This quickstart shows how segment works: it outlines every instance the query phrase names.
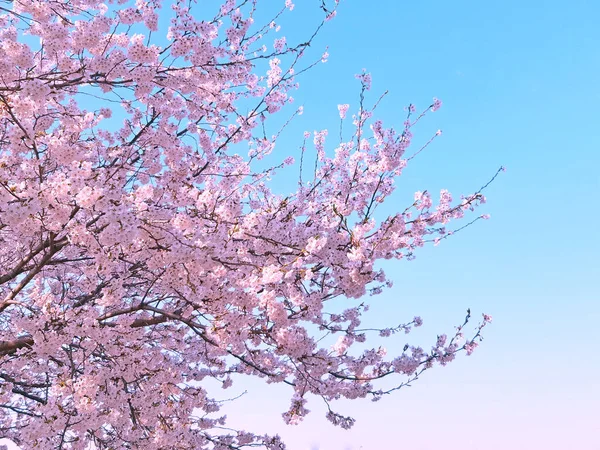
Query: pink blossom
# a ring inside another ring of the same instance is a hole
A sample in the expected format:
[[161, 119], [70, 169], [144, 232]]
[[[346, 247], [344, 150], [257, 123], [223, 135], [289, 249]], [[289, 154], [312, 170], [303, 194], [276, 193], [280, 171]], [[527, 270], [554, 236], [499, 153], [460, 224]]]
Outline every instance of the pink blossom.
[[324, 237], [311, 237], [308, 241], [306, 247], [305, 247], [307, 252], [312, 253], [316, 253], [323, 248], [327, 241], [328, 240]]
[[[14, 3], [15, 15], [0, 16], [1, 126], [0, 185], [0, 358], [2, 365], [0, 430], [26, 448], [139, 448], [157, 450], [174, 447], [204, 450], [216, 448], [284, 448], [280, 437], [233, 429], [221, 409], [223, 396], [214, 391], [253, 377], [289, 390], [290, 407], [282, 416], [287, 424], [298, 424], [309, 412], [310, 399], [326, 399], [328, 421], [348, 430], [355, 419], [333, 410], [337, 400], [381, 399], [386, 389], [396, 390], [410, 377], [453, 360], [463, 350], [470, 355], [492, 316], [486, 315], [470, 336], [463, 319], [454, 336], [440, 335], [425, 349], [401, 343], [388, 351], [371, 343], [371, 337], [406, 334], [423, 323], [420, 316], [405, 324], [383, 323], [379, 329], [364, 325], [371, 296], [392, 288], [390, 277], [381, 269], [383, 260], [414, 259], [420, 248], [452, 235], [448, 222], [478, 222], [465, 217], [486, 200], [480, 191], [457, 200], [443, 189], [435, 206], [429, 191], [418, 191], [408, 204], [394, 204], [394, 189], [411, 156], [412, 126], [421, 119], [411, 104], [399, 129], [385, 124], [368, 95], [372, 76], [365, 71], [358, 75], [361, 107], [345, 126], [349, 136], [328, 149], [327, 129], [283, 139], [304, 109], [289, 106], [298, 85], [294, 77], [315, 62], [295, 63], [315, 42], [309, 31], [305, 45], [288, 46], [285, 38], [270, 37], [281, 28], [276, 22], [255, 23], [260, 16], [280, 18], [281, 7], [262, 13], [264, 0], [246, 2], [227, 0], [197, 16], [186, 2], [118, 1], [106, 5], [90, 0], [24, 0]], [[335, 14], [336, 0], [322, 5], [329, 21]], [[339, 118], [345, 119], [350, 105], [338, 104]], [[159, 27], [159, 17], [170, 17], [169, 30]], [[312, 135], [315, 151], [305, 148]], [[442, 104], [434, 98], [433, 111]]]
[[337, 15], [337, 11], [334, 11], [332, 12], [326, 16], [326, 21], [328, 21], [332, 19]]
[[284, 49], [286, 45], [286, 39], [285, 37], [281, 37], [283, 38], [275, 39], [274, 43], [274, 47], [275, 51], [279, 52], [283, 52]]
[[341, 104], [339, 105], [338, 106], [339, 114], [341, 119], [344, 119], [349, 108], [349, 104]]
[[359, 79], [366, 90], [370, 90], [371, 86], [371, 76], [369, 72], [368, 74], [364, 68], [362, 73], [355, 76], [358, 80]]
[[474, 341], [469, 341], [471, 342], [467, 342], [464, 346], [467, 355], [471, 355], [478, 346], [478, 343]]

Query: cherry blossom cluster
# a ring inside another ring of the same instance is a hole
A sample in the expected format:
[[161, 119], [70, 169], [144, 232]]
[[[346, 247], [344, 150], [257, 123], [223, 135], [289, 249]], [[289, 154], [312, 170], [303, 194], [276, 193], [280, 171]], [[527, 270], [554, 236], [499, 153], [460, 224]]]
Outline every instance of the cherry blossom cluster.
[[[426, 242], [443, 240], [457, 231], [446, 227], [484, 202], [483, 188], [456, 201], [445, 189], [438, 198], [427, 191], [416, 193], [411, 206], [385, 218], [375, 212], [394, 191], [394, 179], [439, 133], [411, 155], [412, 129], [421, 118], [442, 106], [437, 98], [418, 117], [412, 104], [401, 129], [386, 126], [365, 103], [372, 77], [365, 71], [357, 76], [362, 86], [359, 103], [338, 105], [340, 121], [350, 130], [333, 146], [327, 129], [305, 134], [299, 162], [276, 146], [280, 133], [267, 134], [270, 115], [285, 112], [299, 75], [328, 57], [326, 53], [311, 60], [309, 47], [324, 23], [336, 16], [338, 1], [321, 1], [316, 31], [308, 41], [295, 43], [278, 34], [282, 14], [294, 14], [294, 3], [286, 0], [265, 24], [254, 23], [260, 2], [227, 0], [209, 18], [195, 1], [121, 0], [102, 3], [92, 0], [0, 0], [0, 434], [27, 448], [82, 449], [94, 448], [195, 449], [286, 448], [280, 438], [227, 428], [220, 393], [208, 391], [206, 380], [218, 381], [225, 390], [249, 375], [289, 386], [292, 400], [282, 419], [292, 425], [308, 414], [308, 400], [325, 401], [329, 422], [350, 429], [355, 420], [331, 409], [335, 399], [379, 398], [406, 385], [435, 364], [447, 365], [460, 350], [472, 354], [490, 317], [486, 315], [468, 339], [464, 332], [471, 313], [450, 340], [441, 334], [429, 352], [410, 344], [390, 357], [383, 348], [364, 348], [370, 331], [384, 338], [422, 325], [422, 319], [378, 329], [361, 328], [366, 294], [376, 295], [393, 285], [376, 263], [385, 259], [411, 259]], [[285, 196], [274, 192], [268, 183], [280, 168], [295, 165], [298, 170], [298, 189]], [[394, 380], [394, 388], [381, 388], [382, 379]], [[262, 159], [278, 161], [265, 169]]]

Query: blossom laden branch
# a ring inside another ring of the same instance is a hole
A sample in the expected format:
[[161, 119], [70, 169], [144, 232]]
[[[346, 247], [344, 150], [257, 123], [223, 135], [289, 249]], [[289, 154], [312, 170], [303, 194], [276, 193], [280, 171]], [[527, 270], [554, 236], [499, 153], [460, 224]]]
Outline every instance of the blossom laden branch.
[[[308, 413], [308, 397], [318, 397], [326, 403], [329, 422], [350, 429], [355, 420], [333, 409], [335, 399], [379, 398], [411, 383], [434, 364], [446, 365], [460, 350], [470, 355], [481, 338], [481, 325], [467, 342], [460, 341], [470, 316], [450, 340], [441, 334], [430, 352], [407, 344], [401, 353], [388, 356], [382, 347], [358, 350], [372, 332], [387, 338], [421, 325], [422, 320], [370, 329], [361, 325], [369, 306], [363, 298], [393, 287], [390, 279], [376, 265], [383, 259], [412, 259], [431, 236], [448, 237], [447, 224], [461, 219], [486, 200], [480, 190], [457, 201], [445, 190], [436, 205], [428, 191], [418, 192], [411, 206], [386, 218], [376, 209], [393, 194], [396, 180], [413, 157], [407, 157], [415, 124], [442, 105], [437, 99], [419, 115], [411, 104], [403, 128], [390, 127], [373, 117], [383, 95], [369, 108], [370, 73], [359, 73], [360, 95], [355, 115], [350, 104], [339, 104], [340, 142], [330, 147], [327, 129], [303, 134], [297, 190], [282, 195], [273, 190], [269, 180], [295, 161], [293, 155], [281, 148], [281, 138], [303, 109], [297, 108], [273, 130], [271, 116], [287, 112], [299, 76], [328, 59], [328, 52], [312, 57], [317, 35], [336, 14], [338, 1], [321, 1], [319, 17], [309, 38], [296, 43], [278, 34], [281, 17], [295, 10], [291, 0], [283, 2], [266, 25], [256, 23], [260, 1], [226, 0], [213, 17], [200, 19], [192, 2], [174, 1], [170, 29], [162, 30], [160, 2], [152, 0], [106, 5], [90, 0], [42, 1], [18, 0], [0, 8], [0, 431], [24, 447], [72, 449], [79, 448], [211, 449], [286, 448], [279, 437], [228, 429], [208, 379], [227, 389], [246, 375], [285, 385], [291, 392], [290, 409], [282, 414], [286, 424], [299, 423]], [[305, 158], [315, 165], [309, 181], [302, 171]], [[395, 387], [385, 390], [382, 380], [395, 380]]]

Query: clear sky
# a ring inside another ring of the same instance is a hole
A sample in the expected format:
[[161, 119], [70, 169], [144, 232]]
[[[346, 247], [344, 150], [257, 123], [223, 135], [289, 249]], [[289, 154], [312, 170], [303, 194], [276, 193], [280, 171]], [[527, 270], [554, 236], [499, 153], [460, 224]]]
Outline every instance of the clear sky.
[[[600, 3], [596, 0], [549, 0], [486, 2], [471, 0], [373, 1], [345, 0], [335, 20], [328, 23], [312, 47], [320, 52], [328, 45], [329, 61], [300, 79], [301, 89], [293, 95], [305, 110], [285, 137], [291, 154], [296, 154], [302, 131], [331, 127], [337, 136], [337, 103], [347, 103], [356, 108], [359, 86], [353, 75], [364, 67], [373, 74], [372, 101], [385, 89], [391, 92], [377, 113], [387, 124], [403, 125], [403, 107], [411, 102], [425, 108], [435, 95], [445, 104], [415, 130], [416, 142], [423, 142], [440, 127], [444, 134], [408, 168], [398, 183], [397, 204], [386, 205], [386, 211], [403, 210], [415, 190], [447, 188], [457, 196], [478, 189], [503, 165], [508, 168], [487, 191], [488, 203], [479, 210], [492, 216], [434, 247], [422, 250], [414, 262], [400, 261], [385, 266], [396, 286], [374, 299], [369, 320], [382, 326], [421, 316], [425, 325], [410, 336], [386, 341], [391, 353], [399, 351], [406, 341], [430, 344], [438, 333], [451, 332], [469, 306], [477, 319], [482, 311], [493, 315], [494, 321], [485, 331], [485, 340], [470, 358], [463, 355], [447, 367], [428, 371], [416, 384], [376, 403], [362, 400], [338, 404], [337, 411], [353, 414], [358, 422], [350, 432], [334, 428], [324, 419], [324, 410], [316, 400], [307, 405], [313, 412], [299, 427], [285, 427], [280, 418], [290, 399], [287, 389], [248, 383], [249, 392], [226, 409], [233, 423], [253, 431], [278, 432], [287, 439], [290, 450], [372, 450], [376, 449], [443, 450], [567, 449], [600, 450], [600, 365], [596, 343], [600, 318], [599, 209], [600, 85]], [[297, 0], [297, 9], [283, 22], [282, 35], [302, 36], [312, 29], [304, 22], [314, 15], [321, 0]], [[289, 149], [279, 144], [276, 151], [282, 156]]]

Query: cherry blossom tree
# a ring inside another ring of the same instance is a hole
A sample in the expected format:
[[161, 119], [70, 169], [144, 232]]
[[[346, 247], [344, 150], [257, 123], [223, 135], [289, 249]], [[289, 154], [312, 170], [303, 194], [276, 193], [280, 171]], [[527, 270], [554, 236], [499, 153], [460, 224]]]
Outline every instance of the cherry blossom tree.
[[[305, 134], [295, 162], [291, 151], [275, 147], [281, 132], [267, 133], [272, 114], [288, 111], [299, 75], [328, 57], [312, 57], [309, 47], [325, 22], [335, 16], [338, 1], [318, 3], [315, 13], [323, 20], [305, 42], [289, 42], [277, 32], [282, 14], [295, 14], [290, 0], [272, 12], [272, 20], [258, 24], [258, 0], [228, 0], [205, 18], [208, 2], [144, 0], [99, 2], [95, 0], [0, 0], [0, 434], [25, 448], [60, 449], [236, 449], [248, 446], [285, 449], [281, 438], [226, 428], [225, 418], [219, 415], [221, 393], [208, 391], [207, 384], [228, 387], [250, 376], [289, 386], [291, 403], [282, 420], [294, 425], [308, 413], [307, 400], [326, 402], [328, 421], [347, 429], [355, 420], [334, 410], [335, 399], [379, 398], [413, 381], [434, 364], [446, 365], [460, 351], [473, 352], [489, 315], [464, 336], [470, 313], [453, 336], [439, 335], [429, 351], [409, 344], [392, 356], [364, 344], [370, 332], [385, 337], [421, 325], [421, 318], [382, 329], [361, 329], [361, 320], [368, 307], [364, 298], [392, 285], [377, 265], [378, 260], [412, 258], [416, 249], [452, 235], [445, 225], [485, 202], [482, 189], [455, 202], [446, 190], [435, 203], [429, 192], [416, 192], [413, 203], [386, 218], [374, 213], [394, 190], [394, 181], [419, 150], [409, 152], [414, 124], [442, 104], [437, 99], [420, 114], [410, 105], [403, 125], [397, 131], [374, 119], [365, 97], [371, 83], [369, 73], [358, 74], [361, 90], [358, 105], [339, 105], [339, 116], [346, 129], [339, 142], [327, 148], [327, 130]], [[279, 170], [292, 171], [298, 176], [297, 190], [286, 195], [275, 192], [269, 181]]]

